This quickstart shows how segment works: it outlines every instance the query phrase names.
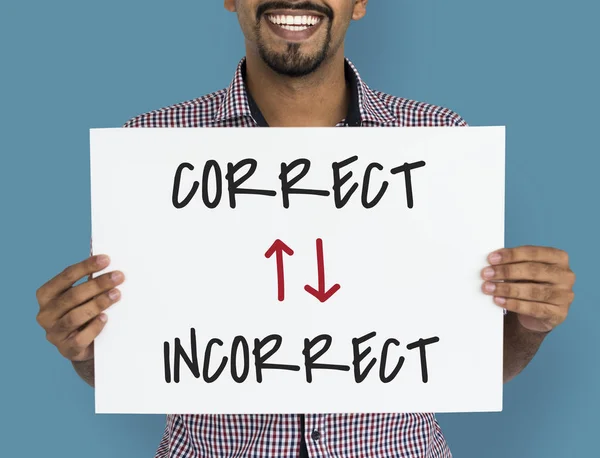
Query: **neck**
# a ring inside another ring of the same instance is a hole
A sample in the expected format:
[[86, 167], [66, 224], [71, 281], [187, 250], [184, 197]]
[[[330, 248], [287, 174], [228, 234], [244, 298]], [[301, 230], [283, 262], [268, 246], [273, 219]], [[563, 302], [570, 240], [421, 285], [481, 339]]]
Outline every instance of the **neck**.
[[286, 77], [278, 74], [268, 67], [257, 53], [247, 52], [246, 61], [246, 83], [247, 89], [252, 96], [269, 126], [276, 127], [299, 127], [334, 126], [347, 115], [350, 93], [346, 83], [343, 46], [335, 55], [330, 57], [312, 74], [302, 77]]

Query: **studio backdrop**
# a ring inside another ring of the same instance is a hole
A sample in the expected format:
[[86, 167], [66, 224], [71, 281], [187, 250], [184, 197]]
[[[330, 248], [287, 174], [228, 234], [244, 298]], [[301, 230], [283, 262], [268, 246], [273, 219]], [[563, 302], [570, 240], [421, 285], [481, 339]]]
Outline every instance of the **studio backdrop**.
[[[39, 456], [141, 458], [153, 456], [164, 428], [164, 416], [94, 415], [94, 391], [77, 377], [70, 364], [47, 341], [37, 322], [36, 289], [63, 268], [84, 258], [89, 254], [90, 220], [89, 128], [119, 127], [133, 116], [228, 86], [245, 48], [235, 15], [225, 12], [221, 1], [106, 0], [101, 2], [23, 0], [3, 3], [0, 9], [0, 195], [0, 275], [3, 330], [0, 334], [3, 368], [0, 379], [2, 455], [14, 457]], [[597, 413], [600, 408], [597, 326], [600, 321], [600, 295], [598, 291], [600, 214], [598, 210], [600, 155], [596, 137], [600, 118], [598, 43], [600, 4], [592, 1], [370, 0], [366, 18], [351, 25], [345, 51], [371, 89], [452, 108], [472, 126], [506, 126], [506, 247], [531, 244], [561, 247], [570, 253], [572, 269], [577, 273], [576, 298], [567, 320], [546, 339], [536, 357], [523, 373], [504, 387], [504, 411], [492, 414], [445, 414], [438, 417], [455, 458], [554, 457], [597, 456]]]

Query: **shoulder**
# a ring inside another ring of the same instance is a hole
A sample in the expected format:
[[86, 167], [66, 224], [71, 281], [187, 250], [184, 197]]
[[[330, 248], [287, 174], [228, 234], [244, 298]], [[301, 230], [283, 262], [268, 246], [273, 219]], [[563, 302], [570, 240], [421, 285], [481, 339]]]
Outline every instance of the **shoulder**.
[[225, 88], [194, 99], [189, 100], [148, 112], [138, 115], [128, 120], [122, 127], [204, 127], [212, 124], [216, 114], [220, 108], [227, 91]]
[[376, 90], [369, 90], [371, 99], [374, 100], [374, 104], [384, 107], [397, 119], [396, 123], [401, 126], [420, 127], [451, 126], [467, 126], [466, 122], [460, 115], [448, 108], [432, 104], [409, 99], [395, 96]]

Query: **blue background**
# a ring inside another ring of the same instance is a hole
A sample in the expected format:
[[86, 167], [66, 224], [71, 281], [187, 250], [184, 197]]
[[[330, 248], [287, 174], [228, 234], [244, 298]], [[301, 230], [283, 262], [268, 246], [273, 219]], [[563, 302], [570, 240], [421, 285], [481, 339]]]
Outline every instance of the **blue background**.
[[[45, 337], [36, 322], [36, 288], [64, 267], [88, 256], [90, 229], [88, 128], [117, 127], [134, 115], [195, 97], [228, 85], [244, 48], [236, 17], [225, 12], [220, 1], [105, 0], [96, 2], [23, 0], [2, 2], [0, 9], [0, 143], [1, 249], [0, 270], [2, 317], [2, 359], [0, 428], [2, 456], [121, 457], [152, 457], [164, 428], [163, 416], [94, 416], [93, 391], [81, 381]], [[509, 0], [490, 2], [478, 0], [372, 0], [367, 17], [351, 27], [346, 50], [371, 88], [450, 107], [473, 125], [507, 125], [506, 245], [513, 246], [524, 244], [553, 245], [568, 250], [578, 277], [575, 302], [569, 319], [547, 339], [531, 365], [505, 389], [505, 411], [500, 414], [443, 415], [439, 417], [455, 457], [551, 457], [600, 456], [597, 447], [600, 374], [596, 331], [600, 318], [597, 282], [599, 253], [597, 239], [599, 231], [597, 171], [600, 163], [596, 131], [600, 120], [598, 48], [600, 3], [591, 1]]]

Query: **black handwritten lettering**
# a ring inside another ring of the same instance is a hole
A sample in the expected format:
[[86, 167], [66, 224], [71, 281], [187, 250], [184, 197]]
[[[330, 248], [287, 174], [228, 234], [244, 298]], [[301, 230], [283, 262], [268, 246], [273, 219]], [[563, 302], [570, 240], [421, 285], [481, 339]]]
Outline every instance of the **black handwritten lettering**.
[[373, 168], [377, 168], [379, 171], [383, 170], [383, 165], [376, 163], [372, 163], [367, 166], [364, 174], [362, 194], [361, 198], [363, 207], [369, 209], [375, 207], [383, 197], [388, 187], [389, 183], [386, 181], [383, 182], [380, 190], [370, 203], [368, 200], [368, 194], [369, 186], [370, 182], [371, 172]]
[[[230, 206], [232, 208], [236, 208], [236, 194], [246, 194], [270, 196], [276, 196], [276, 191], [267, 190], [240, 188], [239, 186], [247, 181], [255, 172], [257, 168], [257, 161], [254, 159], [245, 159], [240, 161], [236, 164], [228, 163], [228, 171], [226, 175], [226, 179], [228, 182], [228, 187]], [[235, 179], [235, 175], [239, 170], [246, 166], [250, 167], [242, 177]]]
[[[216, 209], [222, 201], [224, 181], [226, 179], [229, 205], [233, 209], [237, 208], [237, 195], [256, 195], [274, 197], [278, 194], [275, 190], [242, 187], [257, 171], [258, 163], [257, 159], [247, 158], [234, 163], [228, 162], [223, 180], [222, 168], [216, 160], [212, 159], [205, 162], [202, 175], [202, 199], [205, 206], [210, 209]], [[331, 195], [330, 190], [295, 187], [309, 174], [312, 164], [308, 158], [299, 158], [289, 163], [281, 162], [279, 176], [283, 208], [290, 209], [290, 196], [294, 194], [327, 197]], [[344, 173], [343, 169], [358, 161], [359, 156], [355, 155], [339, 162], [332, 162], [333, 180], [333, 197], [335, 208], [340, 209], [347, 205], [359, 187], [359, 183], [351, 180], [354, 174], [350, 169]], [[374, 208], [382, 199], [388, 190], [390, 183], [381, 179], [381, 185], [371, 200], [370, 188], [374, 170], [383, 171], [385, 166], [375, 161], [366, 166], [362, 180], [361, 205], [367, 209]], [[182, 175], [185, 169], [194, 171], [194, 166], [187, 162], [179, 164], [174, 177], [172, 199], [173, 206], [178, 209], [184, 208], [192, 201], [200, 186], [200, 181], [194, 181], [184, 198], [180, 200]], [[426, 165], [424, 160], [412, 163], [407, 162], [390, 170], [391, 175], [404, 173], [407, 208], [414, 208], [413, 171]]]
[[219, 338], [212, 338], [208, 343], [206, 347], [205, 352], [203, 368], [203, 377], [206, 383], [212, 383], [217, 380], [225, 368], [228, 360], [226, 356], [222, 358], [222, 362], [216, 371], [211, 377], [209, 374], [210, 361], [212, 346], [216, 344], [222, 347], [223, 343]]
[[[284, 208], [289, 208], [289, 194], [296, 194], [313, 195], [324, 196], [329, 196], [331, 192], [324, 190], [319, 190], [295, 188], [292, 187], [306, 176], [310, 168], [311, 162], [307, 159], [297, 159], [288, 165], [285, 163], [281, 163], [281, 173], [279, 177], [281, 184], [283, 203]], [[299, 166], [303, 166], [302, 170], [292, 179], [288, 181], [288, 175], [292, 170]]]
[[179, 384], [180, 378], [180, 359], [182, 358], [187, 366], [195, 377], [199, 379], [200, 375], [197, 353], [196, 338], [195, 329], [191, 328], [190, 332], [191, 348], [192, 357], [190, 358], [185, 351], [182, 346], [179, 338], [175, 338], [174, 359], [174, 382]]
[[371, 347], [368, 347], [365, 351], [361, 352], [359, 350], [359, 345], [376, 336], [376, 332], [372, 332], [359, 338], [352, 339], [353, 351], [354, 357], [353, 361], [354, 371], [354, 375], [356, 383], [361, 383], [367, 376], [370, 371], [376, 363], [376, 358], [372, 358], [368, 364], [366, 369], [361, 374], [360, 368], [360, 364], [363, 359], [371, 352]]
[[[249, 373], [250, 363], [249, 351], [249, 347], [246, 339], [242, 336], [236, 336], [233, 341], [231, 353], [231, 373], [233, 380], [237, 383], [243, 383], [246, 379]], [[238, 347], [242, 344], [243, 356], [243, 367], [242, 376], [238, 375], [237, 370], [237, 361]]]
[[[246, 382], [249, 376], [253, 356], [257, 382], [262, 384], [265, 370], [301, 371], [301, 366], [270, 361], [280, 349], [283, 343], [283, 337], [275, 333], [261, 339], [256, 337], [253, 341], [252, 356], [250, 353], [249, 340], [239, 334], [233, 339], [230, 350], [219, 356], [216, 363], [211, 364], [216, 352], [226, 344], [220, 339], [215, 337], [209, 339], [204, 347], [204, 359], [201, 368], [199, 365], [196, 332], [195, 328], [190, 328], [190, 348], [184, 348], [179, 337], [174, 339], [174, 344], [167, 341], [163, 343], [164, 380], [167, 384], [180, 382], [181, 376], [182, 360], [195, 378], [202, 378], [206, 384], [214, 383], [221, 379], [229, 363], [232, 380], [239, 384]], [[351, 365], [320, 362], [332, 347], [333, 337], [328, 334], [321, 334], [311, 338], [304, 338], [302, 351], [306, 383], [313, 383], [316, 370], [330, 370], [351, 372]], [[364, 383], [378, 362], [378, 358], [369, 356], [374, 348], [366, 342], [376, 337], [376, 331], [351, 339], [353, 376], [355, 383]], [[395, 351], [399, 351], [400, 341], [394, 337], [386, 339], [382, 346], [378, 375], [381, 382], [386, 384], [395, 380], [404, 365], [406, 358], [400, 355], [393, 357], [396, 361], [393, 367], [387, 362]], [[427, 354], [427, 346], [440, 341], [439, 337], [435, 336], [426, 339], [420, 338], [406, 346], [407, 350], [419, 349], [421, 379], [424, 384], [429, 382]], [[411, 352], [416, 358], [417, 352]]]
[[194, 166], [191, 164], [186, 162], [181, 164], [180, 164], [176, 171], [174, 181], [173, 191], [172, 196], [172, 202], [175, 208], [181, 209], [182, 208], [189, 204], [192, 199], [197, 191], [199, 186], [199, 182], [194, 181], [192, 188], [184, 200], [180, 202], [179, 199], [179, 194], [181, 179], [181, 174], [183, 169], [187, 168], [194, 171]]
[[[332, 343], [332, 338], [330, 335], [322, 334], [311, 340], [307, 339], [304, 340], [304, 348], [302, 352], [305, 358], [305, 362], [306, 380], [308, 383], [312, 383], [312, 369], [321, 369], [345, 371], [349, 371], [350, 367], [346, 365], [325, 364], [315, 363], [324, 353], [328, 351]], [[322, 341], [325, 342], [323, 346], [315, 355], [311, 355], [311, 351], [314, 346]]]
[[391, 171], [392, 174], [396, 174], [404, 172], [405, 180], [406, 192], [407, 204], [408, 208], [413, 208], [413, 194], [412, 185], [411, 170], [418, 168], [423, 167], [427, 164], [423, 161], [412, 163], [404, 163], [404, 165], [394, 168]]
[[[220, 166], [215, 160], [210, 160], [206, 162], [203, 172], [202, 183], [202, 198], [204, 203], [208, 208], [213, 209], [217, 207], [221, 200], [222, 194], [222, 178]], [[211, 170], [214, 170], [215, 184], [215, 198], [211, 201], [208, 195], [209, 174]]]
[[384, 383], [388, 383], [392, 381], [397, 375], [402, 367], [405, 360], [405, 357], [400, 357], [399, 361], [390, 375], [388, 376], [385, 375], [389, 345], [393, 344], [399, 347], [400, 343], [397, 339], [391, 338], [383, 344], [381, 359], [379, 377], [380, 375], [380, 380]]
[[[294, 371], [300, 371], [300, 367], [295, 365], [273, 364], [266, 364], [266, 361], [278, 351], [281, 346], [282, 338], [280, 335], [272, 334], [261, 340], [256, 338], [254, 341], [254, 347], [253, 354], [255, 358], [256, 378], [258, 383], [262, 383], [263, 378], [262, 373], [263, 369], [272, 369]], [[268, 344], [274, 341], [273, 347], [264, 355], [261, 354], [262, 349]]]
[[415, 348], [419, 348], [420, 352], [421, 367], [422, 373], [422, 379], [423, 383], [428, 383], [428, 374], [427, 367], [426, 352], [425, 348], [426, 346], [440, 341], [439, 337], [433, 337], [428, 339], [421, 339], [408, 345], [406, 349], [411, 350]]
[[358, 156], [354, 156], [338, 163], [337, 162], [332, 164], [334, 180], [333, 186], [335, 206], [339, 209], [344, 207], [358, 187], [358, 183], [354, 183], [344, 197], [341, 196], [341, 187], [353, 176], [352, 172], [348, 172], [344, 177], [340, 177], [340, 169], [358, 160]]
[[163, 349], [164, 357], [164, 363], [165, 379], [166, 383], [171, 383], [171, 377], [170, 356], [170, 346], [169, 342], [165, 341], [164, 344], [164, 351]]

